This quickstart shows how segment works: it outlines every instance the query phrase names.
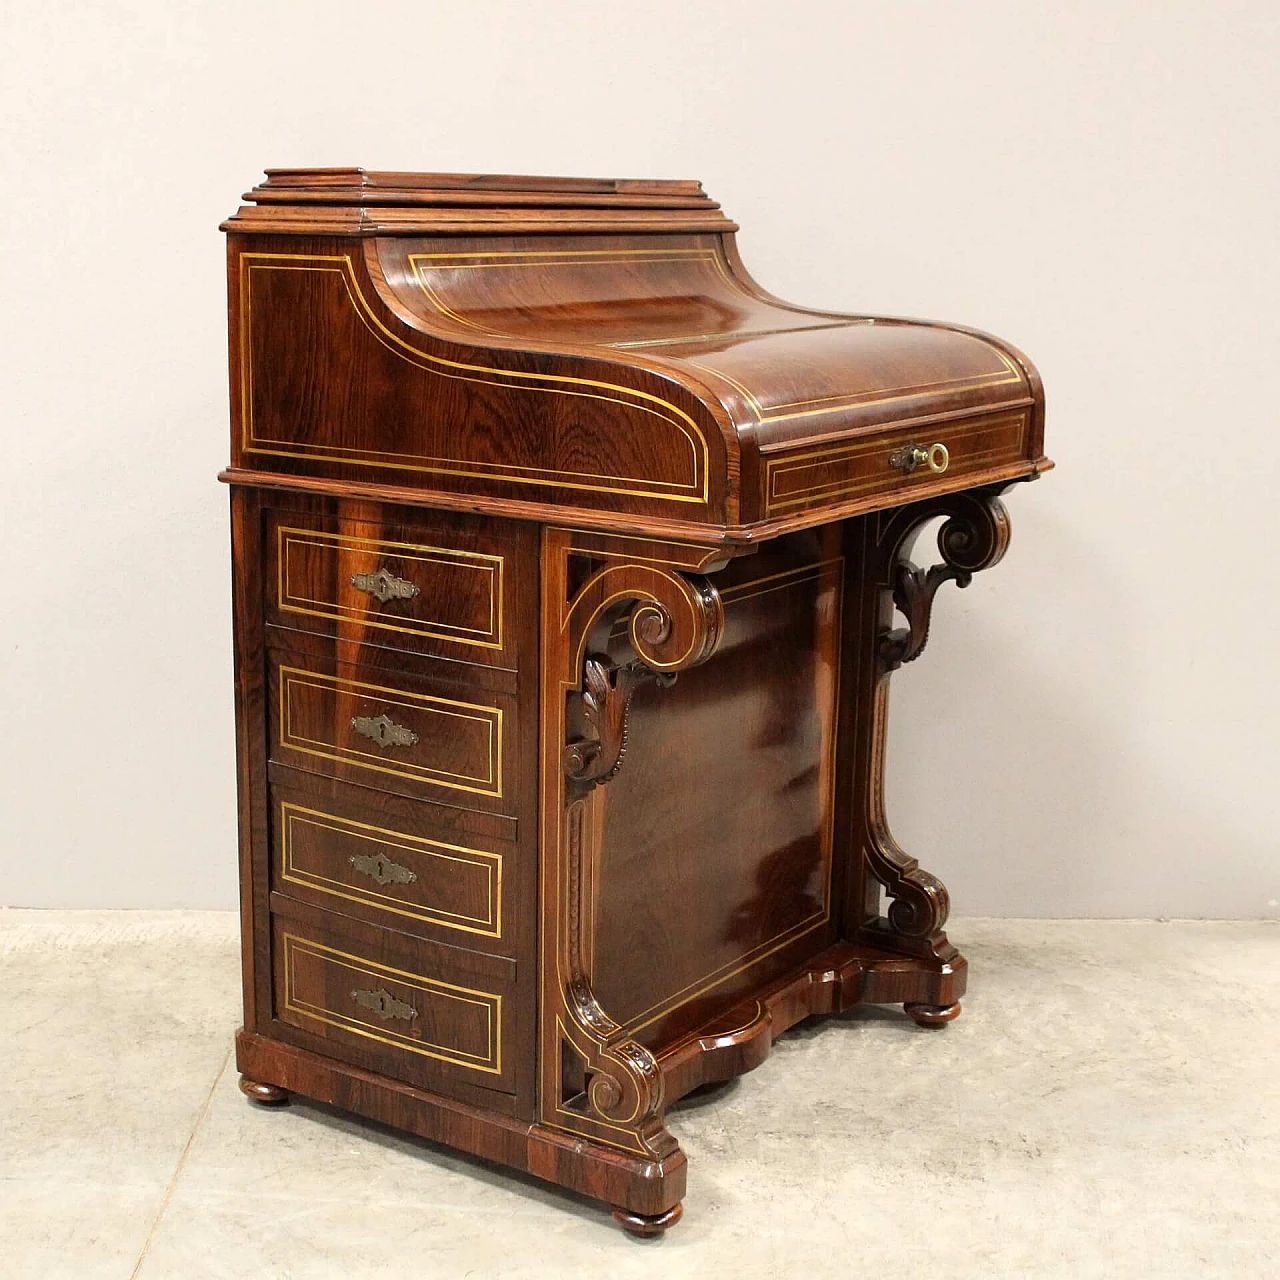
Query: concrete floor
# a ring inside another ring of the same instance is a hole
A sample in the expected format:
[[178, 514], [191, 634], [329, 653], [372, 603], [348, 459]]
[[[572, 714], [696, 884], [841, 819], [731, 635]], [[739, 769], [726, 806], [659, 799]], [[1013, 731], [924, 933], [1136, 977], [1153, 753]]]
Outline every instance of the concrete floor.
[[266, 1112], [240, 1096], [229, 1049], [239, 1001], [235, 918], [217, 913], [64, 913], [1, 911], [0, 928], [0, 1274], [23, 1279], [165, 1277], [573, 1277], [606, 1267], [611, 1277], [666, 1276], [1071, 1277], [1280, 1277], [1280, 924], [957, 921], [950, 933], [971, 959], [972, 993], [960, 1020], [941, 1033], [919, 1031], [895, 1011], [857, 1011], [790, 1031], [758, 1072], [679, 1105], [669, 1123], [690, 1159], [685, 1221], [658, 1243], [625, 1238], [601, 1208], [546, 1186], [306, 1104]]

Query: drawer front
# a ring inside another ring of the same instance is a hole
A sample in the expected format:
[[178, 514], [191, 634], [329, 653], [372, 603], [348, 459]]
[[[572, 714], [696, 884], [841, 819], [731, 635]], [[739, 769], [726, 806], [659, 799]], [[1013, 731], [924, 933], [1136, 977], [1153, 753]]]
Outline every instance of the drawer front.
[[514, 856], [515, 846], [483, 838], [431, 830], [430, 825], [396, 816], [370, 804], [359, 806], [339, 797], [329, 798], [276, 787], [272, 793], [273, 884], [280, 892], [379, 924], [427, 935], [462, 946], [476, 945], [506, 951], [511, 929], [504, 930], [503, 907], [504, 868]]
[[461, 528], [398, 524], [390, 515], [380, 522], [296, 511], [271, 512], [266, 527], [268, 622], [374, 645], [412, 649], [473, 662], [513, 665], [512, 625], [507, 614], [515, 593], [513, 547], [509, 542]]
[[410, 677], [406, 674], [274, 649], [269, 654], [269, 699], [271, 711], [271, 758], [284, 764], [438, 802], [510, 811], [512, 798], [505, 781], [513, 766], [508, 743], [513, 740], [514, 698], [466, 683]]
[[[774, 454], [764, 459], [764, 506], [767, 515], [784, 515], [812, 505], [830, 503], [901, 490], [903, 502], [914, 500], [915, 492], [958, 476], [972, 476], [1010, 466], [1026, 459], [1030, 432], [1030, 412], [1023, 410], [973, 420], [892, 431], [830, 445], [803, 447]], [[908, 468], [904, 454], [916, 447], [933, 453], [933, 467], [923, 460]], [[936, 470], [945, 458], [945, 470]]]
[[429, 943], [333, 917], [314, 918], [276, 911], [272, 931], [275, 1013], [277, 1020], [323, 1043], [327, 1054], [383, 1074], [447, 1093], [451, 1082], [510, 1092], [514, 1081], [512, 1031], [515, 961]]

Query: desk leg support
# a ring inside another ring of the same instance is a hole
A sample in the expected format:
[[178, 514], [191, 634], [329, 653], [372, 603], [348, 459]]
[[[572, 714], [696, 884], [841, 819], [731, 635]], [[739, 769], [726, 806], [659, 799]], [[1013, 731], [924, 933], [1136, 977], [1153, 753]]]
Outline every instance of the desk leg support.
[[[629, 1036], [598, 1002], [593, 985], [592, 926], [604, 792], [625, 762], [627, 710], [636, 685], [650, 680], [668, 686], [679, 673], [710, 658], [723, 634], [723, 607], [704, 572], [722, 553], [655, 542], [636, 543], [634, 556], [612, 554], [591, 536], [550, 529], [543, 532], [541, 671], [542, 704], [540, 1018], [539, 1120], [542, 1127], [569, 1140], [581, 1185], [613, 1204], [615, 1217], [632, 1235], [657, 1236], [680, 1218], [686, 1159], [665, 1125], [664, 1076], [651, 1050]], [[615, 626], [626, 630], [625, 652], [616, 662], [606, 651]]]
[[[885, 812], [884, 777], [890, 679], [895, 671], [919, 657], [926, 645], [934, 597], [944, 582], [967, 588], [973, 574], [997, 564], [1007, 548], [1010, 532], [1008, 514], [995, 491], [974, 490], [940, 497], [873, 516], [860, 523], [862, 588], [855, 596], [850, 624], [857, 629], [855, 733], [855, 837], [860, 854], [850, 879], [846, 921], [850, 940], [918, 960], [914, 982], [903, 982], [901, 974], [880, 993], [870, 991], [866, 999], [901, 1000], [908, 1015], [922, 1027], [938, 1029], [959, 1015], [967, 965], [943, 932], [950, 904], [946, 886], [904, 851], [892, 837]], [[942, 562], [926, 569], [911, 562], [911, 551], [923, 527], [938, 516], [945, 517], [936, 539]], [[895, 625], [900, 614], [907, 625]]]

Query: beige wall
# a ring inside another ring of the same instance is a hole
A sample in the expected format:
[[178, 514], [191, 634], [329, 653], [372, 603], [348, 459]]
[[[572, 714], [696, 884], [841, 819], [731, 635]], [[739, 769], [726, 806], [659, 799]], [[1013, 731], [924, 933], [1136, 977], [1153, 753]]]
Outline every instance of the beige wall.
[[743, 225], [742, 251], [765, 287], [810, 305], [956, 319], [1008, 336], [1039, 363], [1049, 395], [1048, 450], [1060, 469], [1010, 496], [1015, 542], [1003, 566], [940, 599], [928, 654], [897, 681], [889, 795], [899, 839], [950, 883], [958, 912], [1021, 915], [1280, 915], [1280, 732], [1276, 592], [1278, 193], [1277, 7], [1273, 0], [1142, 3], [560, 3], [133, 3], [5, 4], [0, 21], [1, 410], [5, 586], [0, 614], [0, 905], [232, 905], [235, 891], [226, 491], [213, 478], [226, 458], [222, 244], [216, 227], [264, 165], [351, 164], [388, 168], [698, 177]]

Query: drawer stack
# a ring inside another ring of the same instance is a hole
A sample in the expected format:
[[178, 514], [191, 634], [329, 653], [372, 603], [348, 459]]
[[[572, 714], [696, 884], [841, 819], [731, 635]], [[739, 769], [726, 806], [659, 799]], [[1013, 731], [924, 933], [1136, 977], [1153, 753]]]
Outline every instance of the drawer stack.
[[253, 801], [266, 810], [256, 817], [255, 882], [264, 888], [271, 982], [267, 1033], [367, 1070], [492, 1109], [532, 1116], [532, 1055], [516, 1052], [534, 1029], [536, 797], [521, 761], [536, 751], [536, 664], [518, 661], [536, 616], [536, 544], [533, 531], [520, 525], [336, 499], [291, 498], [258, 506], [264, 774]]

